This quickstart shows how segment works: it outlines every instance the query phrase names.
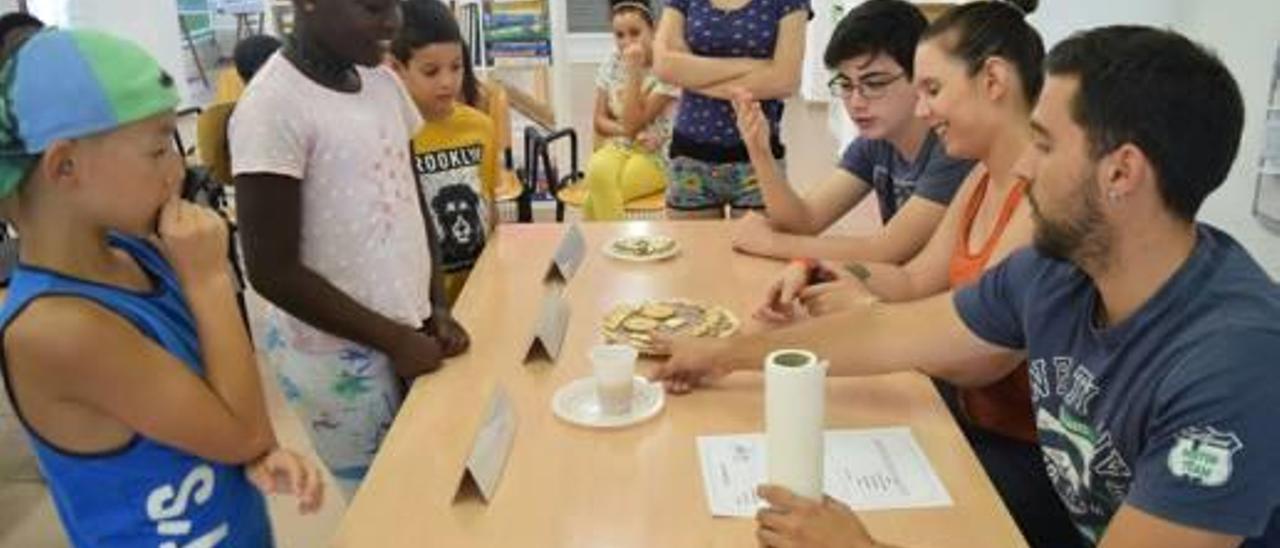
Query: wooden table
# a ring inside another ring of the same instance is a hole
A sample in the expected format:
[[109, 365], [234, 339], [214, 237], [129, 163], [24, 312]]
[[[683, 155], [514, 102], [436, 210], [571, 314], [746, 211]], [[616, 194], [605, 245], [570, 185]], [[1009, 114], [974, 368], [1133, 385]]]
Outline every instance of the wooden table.
[[[359, 547], [506, 547], [608, 548], [754, 547], [754, 520], [711, 518], [703, 492], [695, 436], [763, 431], [763, 378], [753, 373], [731, 375], [713, 388], [669, 399], [662, 413], [647, 423], [616, 431], [585, 430], [559, 421], [549, 408], [553, 392], [567, 382], [591, 373], [584, 351], [598, 341], [602, 315], [617, 302], [654, 297], [689, 297], [730, 307], [744, 320], [782, 264], [736, 254], [729, 247], [731, 227], [715, 221], [584, 224], [588, 256], [564, 292], [572, 311], [562, 354], [556, 365], [520, 365], [544, 289], [542, 278], [565, 224], [502, 225], [474, 271], [455, 311], [473, 336], [470, 353], [450, 361], [442, 371], [416, 381], [338, 533], [336, 545]], [[909, 425], [956, 503], [948, 508], [862, 513], [865, 524], [880, 541], [911, 546], [1026, 546], [1005, 508], [930, 382], [916, 373], [874, 378], [833, 378], [828, 381], [827, 428], [848, 428]], [[486, 399], [497, 382], [508, 392], [519, 417], [513, 448], [495, 497], [487, 507], [474, 498], [453, 499]], [[683, 253], [671, 261], [651, 264], [624, 263], [604, 256], [599, 250], [613, 236], [640, 233], [663, 233], [677, 238]]]

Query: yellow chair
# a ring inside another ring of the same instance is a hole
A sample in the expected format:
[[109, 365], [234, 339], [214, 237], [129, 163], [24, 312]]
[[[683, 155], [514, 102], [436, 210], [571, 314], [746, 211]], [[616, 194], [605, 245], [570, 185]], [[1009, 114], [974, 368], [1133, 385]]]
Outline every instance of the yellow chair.
[[494, 191], [495, 203], [513, 202], [519, 198], [523, 191], [523, 186], [514, 172], [511, 148], [511, 122], [509, 98], [505, 89], [501, 84], [490, 81], [482, 81], [483, 96], [487, 113], [493, 122], [495, 133], [495, 144], [503, 155], [502, 165], [499, 169], [498, 178]]
[[197, 135], [196, 152], [201, 163], [208, 171], [213, 179], [223, 185], [231, 185], [233, 181], [231, 168], [228, 133], [228, 123], [235, 106], [234, 102], [212, 104], [197, 117]]
[[215, 86], [215, 95], [213, 103], [232, 103], [238, 100], [246, 86], [236, 71], [234, 67], [225, 67], [219, 73]]
[[[624, 219], [660, 219], [665, 208], [665, 192], [657, 192], [650, 195], [632, 200], [624, 204]], [[587, 198], [588, 190], [586, 183], [579, 181], [563, 188], [557, 193], [557, 198], [562, 202], [572, 207], [580, 209]]]
[[[661, 219], [666, 206], [665, 199], [665, 190], [634, 199], [624, 204], [624, 219], [640, 220], [645, 219]], [[584, 181], [579, 181], [561, 189], [557, 194], [557, 198], [562, 202], [579, 210], [585, 202], [589, 191]], [[607, 140], [598, 134], [593, 134], [593, 151], [599, 148]]]

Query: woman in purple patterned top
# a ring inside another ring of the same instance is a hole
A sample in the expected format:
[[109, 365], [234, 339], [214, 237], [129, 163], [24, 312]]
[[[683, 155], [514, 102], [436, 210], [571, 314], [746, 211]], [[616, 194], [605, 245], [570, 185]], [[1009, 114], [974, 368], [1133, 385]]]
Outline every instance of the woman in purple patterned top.
[[809, 0], [669, 0], [661, 18], [654, 44], [655, 59], [653, 71], [662, 80], [683, 89], [670, 149], [667, 198], [669, 216], [680, 218], [724, 218], [726, 205], [734, 213], [764, 207], [746, 151], [739, 134], [730, 100], [740, 92], [762, 101], [774, 137], [771, 146], [775, 158], [782, 160], [786, 151], [777, 137], [783, 108], [781, 100], [795, 92], [800, 84], [806, 25], [811, 14]]

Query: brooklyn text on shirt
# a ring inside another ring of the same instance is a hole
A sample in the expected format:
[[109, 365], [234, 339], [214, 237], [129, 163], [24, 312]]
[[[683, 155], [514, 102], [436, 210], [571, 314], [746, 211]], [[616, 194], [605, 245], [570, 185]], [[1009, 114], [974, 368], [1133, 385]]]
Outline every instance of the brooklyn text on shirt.
[[483, 156], [483, 145], [475, 144], [460, 147], [415, 154], [414, 160], [416, 170], [421, 173], [432, 173], [479, 165]]

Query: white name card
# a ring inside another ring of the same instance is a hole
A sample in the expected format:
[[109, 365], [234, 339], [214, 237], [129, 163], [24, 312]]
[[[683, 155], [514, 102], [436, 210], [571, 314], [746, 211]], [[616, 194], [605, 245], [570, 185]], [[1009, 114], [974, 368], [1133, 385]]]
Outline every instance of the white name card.
[[572, 224], [564, 235], [554, 254], [545, 279], [550, 280], [560, 280], [567, 283], [575, 274], [585, 257], [586, 243], [580, 228], [577, 224]]
[[483, 420], [475, 436], [470, 454], [467, 459], [464, 473], [458, 489], [459, 493], [467, 489], [468, 485], [474, 486], [485, 503], [491, 501], [496, 492], [512, 447], [517, 423], [517, 418], [510, 399], [501, 384], [495, 384], [489, 400]]
[[557, 290], [552, 290], [547, 293], [543, 300], [524, 359], [525, 364], [537, 358], [545, 358], [554, 363], [558, 358], [567, 329], [570, 310], [568, 305]]

